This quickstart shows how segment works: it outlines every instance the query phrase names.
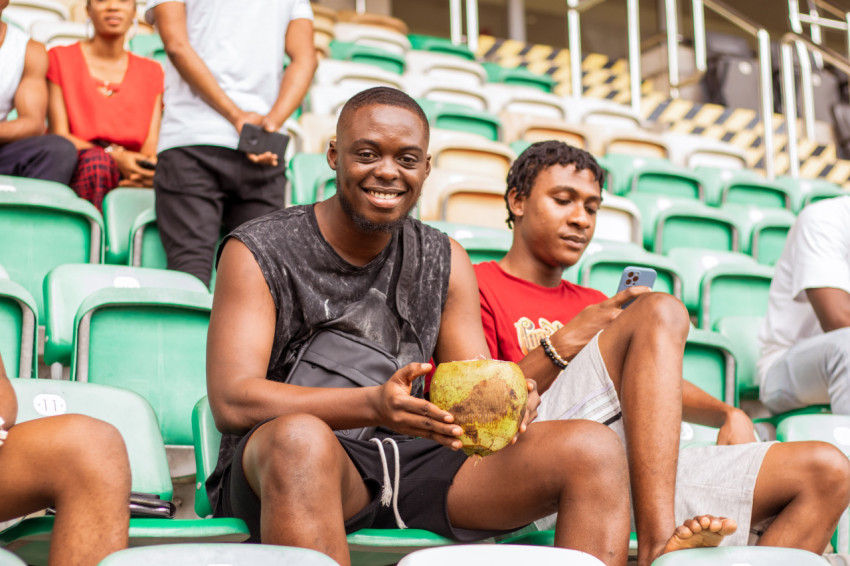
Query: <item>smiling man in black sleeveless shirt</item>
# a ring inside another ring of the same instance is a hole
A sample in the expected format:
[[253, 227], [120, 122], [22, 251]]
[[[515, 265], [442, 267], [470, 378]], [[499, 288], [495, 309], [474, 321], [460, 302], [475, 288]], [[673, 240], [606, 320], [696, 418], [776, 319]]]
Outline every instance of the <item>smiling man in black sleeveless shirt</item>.
[[[427, 119], [419, 106], [403, 92], [379, 87], [355, 95], [343, 108], [327, 159], [337, 173], [337, 195], [316, 205], [282, 210], [243, 225], [224, 240], [209, 331], [207, 367], [209, 398], [217, 426], [224, 434], [218, 467], [207, 483], [218, 516], [235, 516], [246, 520], [255, 541], [317, 549], [345, 565], [350, 561], [345, 535], [361, 528], [422, 528], [465, 542], [516, 529], [558, 510], [555, 545], [587, 551], [610, 565], [626, 563], [629, 523], [626, 456], [616, 435], [601, 424], [584, 421], [556, 421], [524, 425], [516, 443], [475, 463], [459, 451], [461, 428], [453, 424], [450, 415], [416, 395], [420, 377], [430, 369], [429, 358], [442, 362], [490, 356], [481, 325], [477, 284], [469, 258], [457, 242], [409, 217], [430, 169]], [[299, 346], [319, 329], [333, 328], [373, 343], [396, 357], [402, 368], [372, 387], [346, 388], [303, 387], [284, 382]], [[353, 439], [333, 432], [360, 427], [377, 427], [373, 441]], [[539, 398], [532, 389], [527, 420], [532, 420]], [[388, 440], [389, 465], [383, 464], [381, 443]], [[396, 478], [393, 456], [402, 466]]]

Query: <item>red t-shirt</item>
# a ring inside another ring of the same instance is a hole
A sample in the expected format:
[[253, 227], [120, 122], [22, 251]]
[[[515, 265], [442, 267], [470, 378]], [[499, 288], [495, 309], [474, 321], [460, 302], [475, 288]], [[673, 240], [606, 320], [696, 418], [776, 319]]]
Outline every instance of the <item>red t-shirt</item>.
[[107, 97], [99, 88], [104, 83], [95, 79], [90, 73], [79, 43], [54, 47], [48, 51], [49, 65], [46, 78], [62, 88], [71, 134], [87, 141], [100, 140], [120, 145], [132, 151], [139, 151], [147, 137], [157, 96], [162, 94], [164, 77], [162, 68], [157, 62], [129, 53], [127, 70], [121, 84], [110, 83], [113, 94]]
[[560, 285], [554, 288], [544, 287], [513, 276], [502, 270], [495, 261], [474, 265], [479, 287], [482, 319], [485, 334], [492, 357], [499, 360], [518, 362], [530, 351], [540, 345], [540, 340], [562, 327], [587, 306], [604, 301], [607, 297], [599, 291], [562, 280]]

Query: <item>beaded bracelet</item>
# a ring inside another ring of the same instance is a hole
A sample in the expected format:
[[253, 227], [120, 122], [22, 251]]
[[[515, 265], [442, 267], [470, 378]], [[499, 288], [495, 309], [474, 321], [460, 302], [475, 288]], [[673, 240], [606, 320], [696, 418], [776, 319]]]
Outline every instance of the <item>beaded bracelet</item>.
[[559, 355], [552, 344], [549, 335], [541, 339], [540, 343], [546, 354], [558, 368], [562, 370], [566, 369], [568, 362]]

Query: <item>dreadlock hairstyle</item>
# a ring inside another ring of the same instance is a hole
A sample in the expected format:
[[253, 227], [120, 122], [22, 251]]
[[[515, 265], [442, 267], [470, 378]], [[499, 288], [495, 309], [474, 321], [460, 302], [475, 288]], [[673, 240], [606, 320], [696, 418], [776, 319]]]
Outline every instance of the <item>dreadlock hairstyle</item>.
[[504, 196], [508, 212], [507, 224], [512, 229], [515, 217], [510, 208], [508, 200], [508, 195], [511, 189], [516, 189], [518, 197], [524, 197], [530, 194], [531, 189], [539, 173], [549, 167], [556, 165], [574, 165], [576, 171], [589, 170], [600, 187], [604, 186], [605, 173], [591, 154], [584, 150], [569, 145], [561, 141], [551, 140], [532, 144], [514, 161], [507, 175], [507, 188]]

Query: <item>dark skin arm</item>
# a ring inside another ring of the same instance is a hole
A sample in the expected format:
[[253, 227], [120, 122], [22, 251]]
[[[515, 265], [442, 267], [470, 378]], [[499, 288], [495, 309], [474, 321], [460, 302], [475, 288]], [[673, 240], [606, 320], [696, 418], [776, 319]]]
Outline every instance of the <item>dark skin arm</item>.
[[828, 332], [836, 329], [850, 327], [850, 293], [841, 289], [833, 288], [811, 288], [806, 290], [807, 297], [812, 306], [824, 332]]
[[40, 135], [44, 133], [48, 97], [47, 92], [46, 74], [48, 65], [47, 54], [42, 44], [29, 40], [26, 50], [23, 74], [15, 94], [14, 102], [18, 115], [18, 119], [0, 122], [0, 144]]
[[6, 374], [2, 360], [0, 356], [0, 417], [4, 422], [2, 428], [7, 430], [13, 426], [16, 420], [17, 414], [17, 402], [15, 394], [11, 384]]

